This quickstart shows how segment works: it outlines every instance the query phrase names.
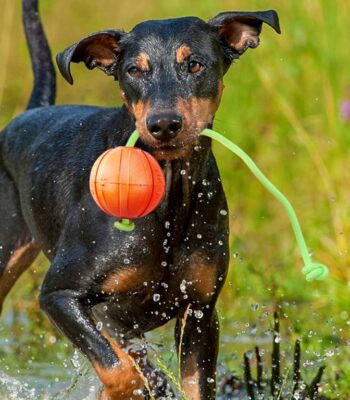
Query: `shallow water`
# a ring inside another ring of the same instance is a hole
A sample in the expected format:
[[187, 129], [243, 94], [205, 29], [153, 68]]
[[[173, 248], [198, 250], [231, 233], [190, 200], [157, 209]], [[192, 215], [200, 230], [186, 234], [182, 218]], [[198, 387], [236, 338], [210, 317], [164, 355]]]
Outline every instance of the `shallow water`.
[[[30, 362], [27, 368], [7, 371], [0, 368], [0, 400], [96, 400], [102, 387], [100, 381], [88, 362], [78, 351], [75, 351], [72, 357], [68, 360], [64, 360], [63, 364], [57, 362], [56, 364], [41, 362]], [[154, 357], [157, 352], [164, 353], [166, 348], [170, 349], [164, 357], [169, 368], [176, 369], [176, 361], [174, 345], [171, 343], [172, 337], [172, 329], [168, 329], [168, 332], [161, 334], [161, 344], [150, 344], [150, 358]], [[254, 344], [249, 336], [240, 336], [235, 339], [226, 335], [222, 335], [222, 345], [235, 342], [235, 349], [240, 348], [242, 344], [248, 344], [253, 346]], [[222, 380], [227, 376], [227, 372], [223, 366], [225, 362], [221, 356], [219, 371], [219, 382], [218, 386], [222, 385]], [[149, 336], [149, 342], [159, 342], [159, 335], [151, 333]], [[258, 340], [261, 345], [270, 343], [270, 338], [266, 337]], [[238, 395], [232, 398], [236, 399], [245, 398]], [[217, 399], [223, 399], [219, 395]]]
[[72, 362], [71, 369], [63, 368], [45, 363], [32, 363], [30, 369], [17, 370], [15, 377], [12, 371], [8, 373], [0, 370], [0, 398], [6, 400], [84, 400], [96, 400], [101, 389], [101, 385], [94, 371], [85, 359], [76, 352], [73, 357]]
[[[32, 331], [11, 334], [16, 319], [20, 321], [21, 330], [25, 330], [29, 322], [25, 314], [14, 317], [11, 312], [6, 314], [0, 327], [0, 356], [2, 351], [5, 356], [0, 358], [0, 400], [96, 400], [101, 389], [101, 385], [94, 371], [84, 357], [76, 351], [73, 353], [69, 344], [62, 345], [60, 337], [50, 336], [49, 344], [40, 349], [44, 336], [51, 333], [39, 332], [39, 336], [26, 336]], [[248, 315], [236, 320], [224, 313], [220, 313], [221, 327], [220, 355], [218, 365], [218, 389], [222, 387], [223, 381], [233, 373], [241, 378], [243, 377], [242, 358], [244, 351], [250, 357], [254, 373], [256, 367], [253, 350], [257, 344], [263, 353], [265, 371], [269, 370], [272, 338], [272, 313], [265, 307], [246, 306]], [[317, 328], [304, 333], [302, 365], [304, 374], [310, 382], [320, 365], [324, 363], [328, 365], [328, 376], [323, 380], [327, 383], [322, 387], [326, 394], [332, 392], [337, 397], [342, 398], [327, 381], [332, 374], [337, 372], [339, 359], [345, 359], [347, 352], [340, 330], [347, 336], [345, 331], [337, 328], [337, 333], [331, 318], [328, 322], [330, 338], [319, 335]], [[173, 323], [169, 323], [168, 326], [148, 335], [147, 340], [149, 345], [151, 360], [157, 354], [173, 372], [177, 374], [176, 358], [173, 340]], [[291, 382], [291, 369], [294, 341], [297, 336], [290, 320], [284, 312], [281, 322], [281, 373], [288, 376]], [[218, 396], [217, 399], [247, 399], [244, 389], [239, 391], [233, 396]], [[312, 326], [324, 325], [323, 317], [313, 313]], [[6, 354], [13, 362], [6, 362]], [[40, 357], [30, 355], [37, 354], [39, 348]], [[18, 342], [19, 338], [24, 342]]]
[[[101, 385], [99, 380], [94, 371], [84, 357], [76, 351], [71, 359], [70, 368], [62, 368], [58, 365], [53, 365], [46, 363], [31, 363], [30, 368], [13, 371], [8, 372], [0, 371], [0, 400], [96, 400], [101, 389]], [[269, 348], [271, 343], [271, 336], [262, 337], [253, 343], [250, 336], [240, 336], [238, 340], [228, 336], [222, 335], [222, 347], [231, 347], [233, 343], [238, 354], [241, 353], [239, 349], [248, 345], [252, 347], [258, 343], [261, 348]], [[232, 354], [224, 354], [219, 358], [218, 369], [218, 387], [221, 388], [225, 379], [230, 375], [230, 371], [226, 370], [227, 356], [236, 361], [237, 356]], [[243, 387], [236, 391], [230, 395], [218, 395], [216, 400], [242, 400], [248, 398], [243, 385]], [[237, 371], [242, 378], [242, 371]], [[253, 357], [248, 353], [249, 357]]]

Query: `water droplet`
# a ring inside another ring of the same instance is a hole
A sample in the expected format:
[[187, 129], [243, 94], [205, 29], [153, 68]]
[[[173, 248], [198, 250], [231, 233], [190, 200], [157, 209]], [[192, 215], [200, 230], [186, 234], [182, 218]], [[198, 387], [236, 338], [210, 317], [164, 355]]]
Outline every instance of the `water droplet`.
[[325, 353], [325, 357], [328, 357], [326, 358], [334, 356], [335, 353], [334, 350], [330, 350]]
[[80, 370], [79, 354], [80, 353], [76, 350], [75, 350], [72, 359], [71, 357], [71, 362], [74, 368], [78, 370], [79, 368]]
[[220, 214], [225, 216], [226, 214], [227, 216], [227, 210], [223, 209], [221, 211], [220, 209]]
[[160, 300], [160, 294], [156, 293], [153, 295], [153, 299], [156, 303], [157, 302]]
[[186, 174], [186, 170], [182, 169], [180, 172], [181, 175], [185, 175]]
[[49, 338], [49, 342], [52, 344], [56, 343], [56, 339], [57, 340], [55, 336], [51, 335]]
[[187, 281], [183, 280], [180, 285], [180, 290], [182, 293], [186, 293], [186, 282]]
[[126, 258], [123, 260], [124, 264], [130, 264], [130, 260]]
[[96, 325], [96, 329], [99, 331], [102, 331], [103, 327], [103, 323], [99, 321]]
[[213, 378], [209, 377], [207, 379], [208, 384], [209, 383], [214, 383], [215, 381]]
[[195, 318], [200, 319], [202, 318], [204, 314], [203, 313], [201, 310], [195, 310], [194, 313]]

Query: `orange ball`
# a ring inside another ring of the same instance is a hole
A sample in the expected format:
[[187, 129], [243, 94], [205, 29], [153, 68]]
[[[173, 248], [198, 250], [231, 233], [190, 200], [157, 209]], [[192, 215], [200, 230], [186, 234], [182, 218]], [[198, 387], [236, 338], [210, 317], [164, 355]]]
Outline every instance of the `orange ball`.
[[90, 191], [96, 203], [102, 210], [108, 214], [119, 218], [130, 219], [142, 217], [153, 211], [161, 201], [165, 192], [165, 182], [164, 175], [160, 166], [156, 159], [148, 153], [138, 148], [132, 147], [117, 147], [106, 151], [96, 160], [91, 171], [90, 178]]

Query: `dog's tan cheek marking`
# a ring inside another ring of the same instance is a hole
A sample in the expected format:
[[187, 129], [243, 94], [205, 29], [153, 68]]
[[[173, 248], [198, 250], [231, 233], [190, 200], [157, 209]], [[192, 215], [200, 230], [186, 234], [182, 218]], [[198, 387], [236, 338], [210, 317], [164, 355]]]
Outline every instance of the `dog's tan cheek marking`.
[[142, 394], [144, 387], [144, 383], [140, 374], [135, 367], [132, 356], [127, 354], [116, 341], [110, 340], [104, 333], [103, 335], [108, 342], [120, 361], [118, 366], [111, 368], [106, 368], [96, 363], [92, 363], [98, 375], [104, 386], [104, 388], [100, 396], [100, 400], [107, 400], [134, 399], [140, 400], [145, 398]]
[[224, 87], [222, 80], [218, 81], [218, 88], [216, 96], [212, 99], [197, 98], [193, 96], [187, 99], [179, 98], [177, 104], [178, 109], [184, 119], [185, 123], [185, 130], [191, 132], [194, 126], [196, 128], [202, 129], [207, 126], [208, 123], [211, 123], [220, 103], [222, 94]]
[[136, 120], [137, 121], [142, 119], [145, 118], [149, 108], [149, 102], [139, 101], [136, 103], [131, 105], [132, 111]]
[[9, 261], [6, 266], [4, 271], [0, 279], [0, 309], [1, 311], [1, 306], [4, 299], [16, 281], [19, 277], [34, 261], [38, 254], [40, 250], [37, 245], [33, 241], [15, 250]]
[[181, 64], [184, 63], [185, 60], [188, 59], [191, 53], [191, 51], [189, 47], [185, 45], [181, 45], [176, 51], [176, 61]]
[[140, 53], [136, 58], [136, 66], [142, 71], [149, 71], [150, 67], [149, 66], [149, 61], [150, 59], [148, 54], [143, 52], [144, 53]]
[[203, 99], [192, 97], [185, 99], [178, 99], [178, 108], [185, 122], [184, 131], [191, 135], [195, 134], [193, 128], [203, 129], [207, 124], [211, 122], [214, 116], [217, 107], [215, 103], [212, 99]]
[[148, 114], [150, 107], [149, 102], [141, 101], [131, 105], [131, 111], [135, 118], [136, 122], [135, 121], [136, 128], [142, 138], [145, 138], [145, 140], [149, 139], [149, 136], [146, 125], [146, 117]]

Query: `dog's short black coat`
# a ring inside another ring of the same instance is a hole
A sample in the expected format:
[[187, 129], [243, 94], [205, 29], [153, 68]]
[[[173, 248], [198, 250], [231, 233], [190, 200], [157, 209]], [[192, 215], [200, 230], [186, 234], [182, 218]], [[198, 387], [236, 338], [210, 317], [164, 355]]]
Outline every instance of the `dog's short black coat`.
[[[83, 61], [89, 69], [99, 68], [119, 81], [124, 105], [120, 108], [106, 108], [89, 106], [52, 106], [55, 96], [55, 77], [48, 46], [37, 13], [37, 0], [24, 0], [24, 19], [35, 75], [35, 85], [27, 110], [8, 125], [0, 136], [0, 207], [2, 220], [0, 230], [0, 305], [16, 280], [42, 250], [52, 263], [41, 288], [40, 304], [53, 322], [92, 362], [103, 384], [102, 399], [146, 398], [145, 385], [132, 362], [137, 362], [150, 383], [156, 398], [164, 394], [164, 385], [157, 385], [157, 376], [142, 352], [136, 353], [127, 348], [129, 340], [163, 324], [173, 318], [177, 318], [175, 338], [179, 348], [181, 321], [186, 317], [182, 340], [181, 371], [184, 389], [189, 399], [213, 399], [215, 395], [215, 370], [218, 347], [218, 325], [214, 306], [225, 279], [229, 259], [227, 206], [210, 140], [198, 135], [206, 127], [211, 127], [223, 88], [222, 79], [230, 64], [249, 47], [257, 47], [263, 21], [279, 32], [278, 18], [274, 11], [254, 12], [228, 12], [220, 14], [207, 23], [195, 17], [143, 22], [128, 33], [117, 30], [99, 32], [86, 37], [57, 56], [60, 72], [72, 84], [70, 63]], [[159, 160], [166, 177], [166, 195], [159, 207], [149, 215], [136, 221], [136, 229], [131, 233], [120, 232], [113, 227], [115, 219], [103, 213], [94, 202], [89, 191], [89, 173], [94, 162], [105, 149], [125, 144], [136, 125], [141, 137], [136, 145], [149, 151]], [[102, 331], [95, 326], [99, 321], [104, 323]]]

